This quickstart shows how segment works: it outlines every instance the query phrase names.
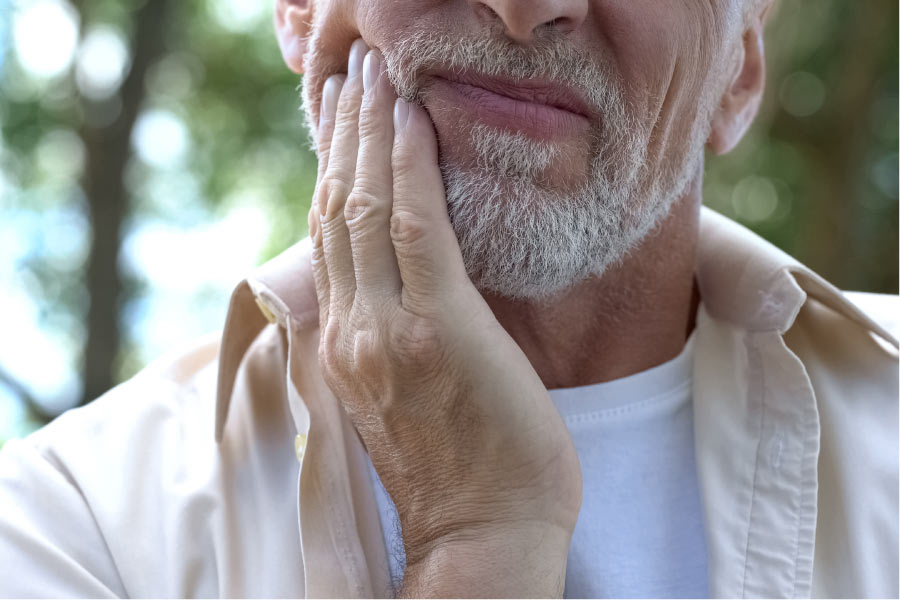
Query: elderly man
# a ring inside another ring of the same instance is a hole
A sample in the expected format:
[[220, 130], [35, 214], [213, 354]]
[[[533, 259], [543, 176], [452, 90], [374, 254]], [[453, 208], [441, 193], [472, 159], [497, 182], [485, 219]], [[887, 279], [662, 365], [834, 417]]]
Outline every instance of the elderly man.
[[895, 318], [895, 298], [843, 294], [803, 266], [733, 223], [700, 208], [704, 148], [725, 153], [737, 143], [755, 116], [764, 85], [763, 26], [768, 2], [748, 0], [277, 0], [276, 28], [287, 65], [305, 74], [304, 103], [321, 164], [309, 222], [311, 237], [262, 268], [235, 291], [223, 337], [164, 359], [86, 408], [73, 411], [22, 442], [10, 442], [0, 458], [0, 594], [62, 596], [561, 596], [896, 596], [898, 592], [897, 341], [876, 321]]

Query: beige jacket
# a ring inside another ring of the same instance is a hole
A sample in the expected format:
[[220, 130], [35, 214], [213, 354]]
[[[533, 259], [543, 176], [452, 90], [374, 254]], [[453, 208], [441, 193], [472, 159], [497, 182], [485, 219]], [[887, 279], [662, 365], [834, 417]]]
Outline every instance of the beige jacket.
[[[382, 596], [390, 593], [387, 557], [362, 445], [317, 370], [317, 305], [308, 262], [308, 246], [303, 242], [261, 268], [235, 290], [222, 340], [210, 340], [162, 359], [87, 407], [69, 412], [25, 440], [8, 442], [0, 454], [0, 596]], [[897, 297], [842, 294], [809, 270], [738, 225], [704, 209], [697, 272], [703, 301], [697, 321], [694, 378], [696, 456], [709, 554], [709, 591], [716, 597], [898, 596], [898, 343], [877, 321], [897, 325]]]

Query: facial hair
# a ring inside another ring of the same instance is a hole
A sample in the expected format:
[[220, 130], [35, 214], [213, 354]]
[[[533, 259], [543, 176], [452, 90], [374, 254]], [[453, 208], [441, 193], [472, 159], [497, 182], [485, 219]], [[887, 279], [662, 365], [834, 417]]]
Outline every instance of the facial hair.
[[[475, 157], [474, 166], [458, 164], [440, 152], [440, 164], [450, 217], [469, 276], [479, 290], [512, 299], [543, 301], [590, 277], [598, 277], [623, 260], [669, 212], [675, 201], [683, 194], [696, 171], [708, 131], [695, 125], [688, 149], [673, 166], [651, 169], [647, 159], [650, 132], [642, 128], [625, 100], [624, 86], [607, 64], [561, 38], [543, 37], [526, 46], [512, 43], [501, 35], [451, 37], [422, 31], [406, 35], [394, 46], [382, 48], [388, 75], [399, 96], [422, 105], [430, 70], [446, 69], [513, 78], [550, 80], [579, 91], [601, 121], [592, 125], [587, 173], [582, 184], [566, 190], [549, 184], [542, 174], [561, 158], [560, 146], [480, 123], [470, 127], [469, 142]], [[309, 118], [309, 98], [304, 91], [304, 103]], [[310, 56], [314, 56], [316, 37], [312, 37]]]

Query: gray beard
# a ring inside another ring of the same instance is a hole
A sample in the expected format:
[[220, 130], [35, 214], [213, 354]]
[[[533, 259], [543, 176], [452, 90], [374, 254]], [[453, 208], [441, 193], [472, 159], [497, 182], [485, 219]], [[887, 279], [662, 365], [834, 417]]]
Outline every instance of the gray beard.
[[479, 290], [514, 299], [545, 300], [588, 278], [601, 276], [611, 267], [619, 263], [668, 215], [675, 201], [684, 194], [699, 166], [705, 135], [698, 136], [680, 164], [670, 172], [654, 178], [645, 165], [646, 145], [634, 136], [619, 138], [619, 154], [599, 153], [594, 160], [586, 183], [573, 191], [552, 190], [541, 184], [540, 171], [550, 165], [557, 154], [523, 137], [512, 144], [506, 133], [475, 128], [472, 135], [478, 166], [474, 171], [441, 161], [449, 214], [470, 279]]
[[[582, 186], [572, 190], [550, 189], [540, 175], [558, 159], [559, 148], [550, 143], [535, 141], [523, 135], [476, 124], [472, 129], [470, 143], [476, 157], [476, 167], [464, 167], [446, 160], [442, 152], [440, 162], [450, 217], [470, 279], [480, 291], [515, 299], [543, 301], [588, 278], [601, 276], [612, 266], [622, 261], [670, 211], [674, 202], [683, 195], [699, 166], [708, 129], [694, 124], [692, 138], [676, 164], [650, 170], [647, 159], [649, 132], [641, 128], [628, 109], [622, 85], [578, 50], [553, 42], [529, 48], [511, 45], [495, 38], [449, 39], [421, 33], [411, 35], [395, 47], [384, 49], [387, 72], [399, 96], [421, 104], [423, 92], [418, 75], [434, 65], [523, 78], [543, 76], [587, 91], [589, 101], [603, 118], [603, 123], [592, 139], [589, 171]], [[708, 116], [701, 108], [696, 116]]]
[[497, 182], [492, 173], [464, 172], [452, 166], [442, 165], [449, 213], [469, 276], [478, 289], [509, 298], [528, 300], [547, 299], [591, 277], [600, 277], [611, 267], [621, 262], [667, 214], [689, 181], [679, 182], [668, 194], [658, 195], [652, 203], [628, 202], [628, 196], [606, 196], [605, 201], [589, 186], [572, 193], [558, 193], [538, 188], [526, 180]]
[[477, 125], [472, 128], [470, 142], [478, 166], [470, 169], [441, 158], [440, 163], [450, 216], [470, 279], [479, 290], [514, 299], [545, 300], [590, 277], [598, 277], [625, 258], [670, 211], [690, 183], [702, 157], [702, 150], [708, 131], [694, 126], [694, 136], [678, 164], [652, 172], [647, 160], [649, 133], [642, 129], [628, 108], [623, 85], [609, 74], [613, 71], [559, 40], [538, 41], [531, 49], [509, 44], [495, 37], [453, 40], [416, 33], [385, 53], [388, 73], [399, 94], [410, 101], [422, 101], [418, 74], [433, 65], [522, 78], [543, 76], [583, 91], [604, 122], [592, 138], [589, 170], [582, 185], [572, 190], [553, 189], [545, 184], [541, 175], [559, 159], [559, 148], [551, 143], [535, 141], [524, 135]]

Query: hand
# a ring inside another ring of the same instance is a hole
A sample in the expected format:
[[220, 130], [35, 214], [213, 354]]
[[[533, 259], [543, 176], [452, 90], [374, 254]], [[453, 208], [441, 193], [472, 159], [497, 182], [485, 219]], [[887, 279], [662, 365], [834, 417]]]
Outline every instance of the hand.
[[354, 423], [399, 514], [407, 557], [406, 591], [430, 595], [560, 595], [568, 549], [581, 501], [581, 472], [572, 441], [547, 392], [525, 355], [500, 325], [468, 277], [447, 212], [434, 129], [425, 110], [397, 98], [383, 70], [381, 55], [358, 40], [351, 50], [347, 76], [333, 76], [325, 86], [319, 133], [320, 168], [309, 224], [313, 245], [313, 265], [320, 309], [319, 362], [326, 380]]

